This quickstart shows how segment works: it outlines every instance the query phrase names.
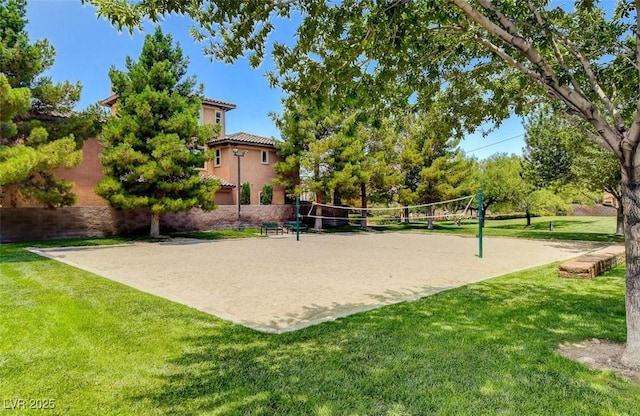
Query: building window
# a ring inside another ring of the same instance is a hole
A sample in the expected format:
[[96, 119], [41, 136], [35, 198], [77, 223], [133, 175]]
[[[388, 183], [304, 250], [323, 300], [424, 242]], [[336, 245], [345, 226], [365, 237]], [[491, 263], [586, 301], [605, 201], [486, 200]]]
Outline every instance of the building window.
[[[199, 156], [205, 151], [204, 147], [200, 146], [196, 146], [194, 147], [190, 147], [189, 150], [192, 154]], [[202, 165], [195, 165], [194, 168], [200, 170], [206, 170], [206, 160], [203, 160]]]
[[261, 160], [262, 164], [268, 164], [268, 156], [269, 152], [265, 150], [262, 150], [261, 153]]
[[215, 123], [217, 124], [221, 124], [222, 120], [222, 113], [220, 111], [216, 111], [215, 114]]
[[215, 149], [215, 153], [214, 164], [216, 166], [220, 166], [221, 164], [221, 150], [219, 149]]

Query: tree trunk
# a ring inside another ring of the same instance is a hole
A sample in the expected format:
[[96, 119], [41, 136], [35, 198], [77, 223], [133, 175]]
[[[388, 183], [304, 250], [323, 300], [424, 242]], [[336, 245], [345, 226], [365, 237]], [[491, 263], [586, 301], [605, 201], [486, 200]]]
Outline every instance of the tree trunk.
[[362, 217], [360, 225], [362, 229], [367, 227], [367, 210], [366, 212], [367, 204], [366, 183], [361, 183], [361, 204], [362, 208], [364, 208], [361, 212]]
[[334, 188], [333, 197], [333, 205], [337, 206], [342, 205], [342, 199], [341, 192], [336, 188], [335, 190]]
[[427, 209], [427, 215], [428, 229], [430, 229], [430, 230], [434, 228], [433, 222], [434, 220], [434, 211], [435, 213], [433, 206], [429, 206]]
[[[487, 209], [490, 204], [483, 204], [482, 208], [482, 212], [481, 225], [480, 223], [481, 228], [484, 228], [485, 224], [485, 220], [487, 212]], [[479, 212], [478, 214], [480, 214]]]
[[322, 193], [318, 192], [316, 194], [316, 201], [318, 205], [317, 206], [316, 204], [315, 216], [314, 229], [318, 231], [322, 230], [322, 206], [318, 204], [321, 204], [323, 203]]
[[404, 207], [404, 222], [405, 224], [409, 224], [409, 213], [410, 215], [409, 209], [408, 207]]
[[626, 255], [626, 294], [625, 298], [626, 306], [627, 342], [622, 358], [623, 363], [631, 367], [640, 369], [640, 178], [636, 179], [632, 167], [628, 171], [624, 168], [622, 175], [622, 203], [624, 215], [624, 228]]
[[624, 235], [624, 211], [622, 203], [619, 200], [617, 210], [616, 235]]
[[527, 208], [526, 213], [526, 225], [527, 227], [531, 226], [531, 214], [529, 210]]
[[[314, 228], [317, 232], [318, 231], [322, 230], [322, 205], [316, 205], [315, 215]], [[320, 165], [318, 160], [316, 159], [314, 163], [314, 179], [319, 181], [320, 177]], [[323, 195], [322, 192], [316, 192], [316, 204], [320, 204], [324, 203]]]
[[160, 236], [160, 213], [153, 213], [152, 212], [151, 217], [150, 237], [155, 238], [159, 238]]

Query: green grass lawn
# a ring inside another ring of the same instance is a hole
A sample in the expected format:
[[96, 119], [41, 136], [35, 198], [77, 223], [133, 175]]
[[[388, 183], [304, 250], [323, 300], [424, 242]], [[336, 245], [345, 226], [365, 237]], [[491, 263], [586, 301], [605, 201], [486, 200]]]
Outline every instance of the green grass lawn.
[[[554, 264], [485, 281], [415, 301], [389, 306], [283, 335], [263, 334], [25, 251], [18, 243], [0, 246], [0, 399], [8, 415], [22, 412], [6, 409], [18, 400], [55, 399], [55, 408], [43, 414], [76, 415], [230, 414], [239, 415], [426, 415], [640, 415], [640, 386], [608, 372], [595, 371], [553, 353], [560, 342], [596, 338], [625, 342], [623, 267], [590, 281], [559, 279]], [[91, 244], [115, 243], [121, 239], [89, 240]], [[589, 233], [598, 234], [598, 224], [591, 223]]]
[[[540, 239], [576, 240], [612, 242], [622, 242], [624, 237], [615, 235], [616, 223], [616, 217], [575, 217], [559, 216], [557, 217], [533, 217], [531, 226], [526, 226], [526, 219], [492, 220], [486, 220], [483, 232], [483, 236], [495, 236]], [[453, 221], [435, 221], [433, 230], [427, 230], [426, 223], [403, 224], [384, 226], [373, 226], [369, 228], [381, 231], [387, 230], [391, 231], [402, 230], [418, 230], [428, 232], [444, 232], [458, 234], [471, 234], [476, 235], [478, 231], [478, 224], [476, 220], [463, 220], [461, 226], [456, 225]], [[554, 231], [549, 231], [549, 222], [554, 222]]]

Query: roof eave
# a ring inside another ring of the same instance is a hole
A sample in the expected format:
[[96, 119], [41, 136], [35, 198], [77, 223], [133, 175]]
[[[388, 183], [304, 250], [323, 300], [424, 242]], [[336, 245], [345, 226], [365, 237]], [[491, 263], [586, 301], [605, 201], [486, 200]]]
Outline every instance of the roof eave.
[[104, 105], [102, 106], [112, 107], [118, 99], [118, 95], [117, 93], [113, 93], [108, 97], [102, 100], [98, 101], [99, 104]]
[[205, 97], [202, 101], [203, 105], [209, 105], [218, 107], [224, 109], [225, 111], [229, 111], [234, 109], [236, 108], [236, 104], [231, 103], [223, 101], [213, 99]]
[[229, 139], [215, 139], [206, 143], [210, 146], [219, 145], [235, 145], [253, 147], [263, 147], [271, 148], [275, 149], [275, 145], [271, 144], [259, 143], [254, 143], [245, 141]]

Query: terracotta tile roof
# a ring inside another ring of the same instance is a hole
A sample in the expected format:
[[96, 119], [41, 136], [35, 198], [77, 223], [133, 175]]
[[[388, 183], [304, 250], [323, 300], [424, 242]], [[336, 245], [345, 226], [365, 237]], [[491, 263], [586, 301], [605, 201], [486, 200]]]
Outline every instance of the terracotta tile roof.
[[222, 187], [225, 188], [234, 188], [237, 186], [236, 185], [230, 182], [215, 175], [209, 175], [211, 174], [207, 175], [203, 175], [203, 177], [216, 179], [220, 181]]
[[236, 108], [236, 104], [220, 100], [205, 97], [204, 99], [203, 97], [203, 104], [206, 104], [215, 106], [219, 107], [228, 111]]
[[[236, 108], [236, 105], [232, 103], [207, 97], [203, 97], [203, 104], [211, 105], [219, 107], [227, 111], [231, 110]], [[118, 94], [114, 93], [108, 97], [98, 102], [102, 105], [111, 107], [116, 102], [118, 98]]]
[[255, 135], [243, 132], [240, 132], [227, 135], [224, 137], [217, 138], [207, 143], [211, 146], [217, 144], [241, 144], [256, 145], [264, 147], [275, 147], [275, 139]]

